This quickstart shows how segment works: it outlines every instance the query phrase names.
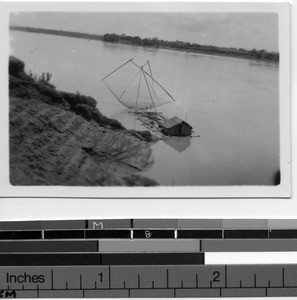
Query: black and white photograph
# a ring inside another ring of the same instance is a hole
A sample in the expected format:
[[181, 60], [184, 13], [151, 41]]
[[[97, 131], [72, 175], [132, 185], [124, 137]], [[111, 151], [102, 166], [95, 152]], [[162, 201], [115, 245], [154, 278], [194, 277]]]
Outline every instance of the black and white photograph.
[[288, 174], [282, 172], [281, 118], [280, 109], [290, 99], [282, 99], [280, 88], [280, 63], [285, 60], [281, 51], [280, 22], [279, 14], [272, 9], [227, 11], [199, 10], [193, 11], [147, 10], [133, 11], [131, 4], [123, 3], [125, 10], [117, 9], [115, 2], [112, 10], [66, 11], [28, 10], [24, 11], [10, 10], [9, 17], [9, 180], [11, 186], [84, 186], [173, 187], [221, 187], [243, 186], [278, 187]]

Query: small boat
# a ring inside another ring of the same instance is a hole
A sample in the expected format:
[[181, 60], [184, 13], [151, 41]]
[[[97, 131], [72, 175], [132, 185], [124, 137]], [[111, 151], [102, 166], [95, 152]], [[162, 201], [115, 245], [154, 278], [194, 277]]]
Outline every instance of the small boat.
[[148, 60], [144, 65], [140, 66], [131, 59], [118, 67], [107, 75], [101, 80], [116, 99], [123, 105], [132, 110], [129, 113], [134, 115], [142, 124], [145, 127], [157, 136], [167, 135], [168, 136], [191, 136], [192, 132], [192, 126], [185, 121], [176, 116], [171, 118], [169, 118], [163, 113], [157, 111], [157, 107], [167, 104], [175, 101], [168, 91], [153, 77], [152, 70]]

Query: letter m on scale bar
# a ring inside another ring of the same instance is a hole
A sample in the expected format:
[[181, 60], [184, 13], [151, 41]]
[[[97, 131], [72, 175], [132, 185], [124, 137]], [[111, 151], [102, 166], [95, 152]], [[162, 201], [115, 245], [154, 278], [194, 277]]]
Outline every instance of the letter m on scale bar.
[[93, 224], [93, 229], [100, 230], [101, 230], [105, 227], [103, 227], [103, 222], [102, 221], [97, 223], [97, 222], [94, 221]]

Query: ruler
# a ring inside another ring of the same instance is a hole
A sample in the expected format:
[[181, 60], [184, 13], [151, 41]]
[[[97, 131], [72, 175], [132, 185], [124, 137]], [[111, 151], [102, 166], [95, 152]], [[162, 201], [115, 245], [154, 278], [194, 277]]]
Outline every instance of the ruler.
[[[0, 222], [0, 297], [9, 298], [52, 298], [95, 297], [100, 298], [115, 297], [252, 297], [297, 296], [297, 261], [295, 257], [288, 263], [282, 260], [269, 263], [260, 263], [269, 254], [291, 254], [297, 252], [297, 220], [137, 220], [88, 220], [9, 222]], [[231, 263], [221, 264], [209, 259], [223, 254], [230, 254], [231, 258], [237, 254], [246, 253], [256, 254], [260, 259], [257, 264], [243, 262], [235, 264]]]

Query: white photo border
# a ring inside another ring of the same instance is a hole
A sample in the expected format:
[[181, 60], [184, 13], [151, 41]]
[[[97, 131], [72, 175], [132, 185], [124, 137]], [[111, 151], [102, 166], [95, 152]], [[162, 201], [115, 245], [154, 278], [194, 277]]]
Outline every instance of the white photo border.
[[[290, 74], [290, 4], [283, 2], [260, 3], [256, 2], [245, 3], [233, 2], [218, 3], [210, 2], [152, 2], [148, 3], [142, 2], [109, 2], [83, 3], [71, 2], [65, 3], [43, 2], [30, 2], [6, 3], [2, 2], [0, 16], [1, 53], [0, 58], [1, 101], [0, 108], [1, 143], [0, 154], [0, 196], [6, 198], [51, 198], [51, 202], [56, 198], [71, 198], [92, 200], [93, 198], [111, 201], [136, 199], [147, 200], [169, 199], [173, 200], [208, 199], [222, 198], [226, 199], [249, 198], [262, 199], [291, 198], [291, 137], [290, 132], [291, 120], [290, 85], [291, 81]], [[107, 187], [25, 186], [12, 186], [9, 182], [9, 159], [8, 110], [8, 75], [6, 71], [8, 67], [9, 43], [9, 13], [16, 11], [22, 12], [27, 11], [101, 11], [117, 11], [122, 12], [126, 11], [173, 12], [264, 12], [278, 13], [279, 19], [279, 50], [280, 54], [279, 75], [279, 88], [280, 94], [279, 98], [280, 128], [280, 158], [281, 184], [277, 186], [191, 186], [169, 187], [162, 186], [158, 187]]]

